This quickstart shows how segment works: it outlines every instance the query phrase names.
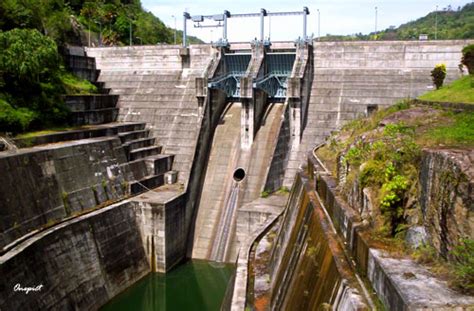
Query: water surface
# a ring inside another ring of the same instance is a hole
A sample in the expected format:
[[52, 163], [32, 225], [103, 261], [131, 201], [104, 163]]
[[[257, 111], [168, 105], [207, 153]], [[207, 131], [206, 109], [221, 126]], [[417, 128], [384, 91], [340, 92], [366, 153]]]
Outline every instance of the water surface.
[[131, 310], [156, 311], [187, 311], [191, 310], [208, 311], [220, 310], [220, 306], [224, 296], [228, 282], [231, 277], [234, 270], [234, 265], [192, 260], [174, 269], [165, 275], [154, 273], [149, 274], [113, 299], [100, 309], [103, 311], [127, 311]]

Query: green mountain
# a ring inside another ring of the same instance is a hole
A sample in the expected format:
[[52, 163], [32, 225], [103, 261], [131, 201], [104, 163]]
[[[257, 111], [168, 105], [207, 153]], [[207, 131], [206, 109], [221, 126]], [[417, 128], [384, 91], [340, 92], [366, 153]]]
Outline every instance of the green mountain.
[[427, 34], [429, 39], [434, 39], [436, 34], [437, 39], [470, 39], [474, 38], [474, 3], [471, 2], [463, 7], [455, 10], [450, 6], [440, 11], [430, 13], [426, 16], [411, 22], [406, 23], [395, 29], [387, 29], [378, 35], [383, 39], [418, 39], [420, 34]]
[[474, 1], [462, 7], [454, 9], [450, 6], [438, 11], [430, 13], [424, 17], [418, 19], [401, 25], [398, 27], [392, 27], [376, 33], [364, 34], [361, 33], [352, 35], [327, 35], [321, 38], [322, 41], [329, 41], [336, 40], [340, 41], [359, 40], [414, 40], [418, 40], [420, 34], [427, 34], [429, 39], [464, 39], [474, 39]]
[[[87, 45], [90, 39], [92, 44], [98, 45], [99, 36], [103, 45], [128, 45], [130, 41], [130, 26], [132, 30], [132, 40], [134, 44], [174, 43], [174, 29], [169, 28], [157, 17], [142, 8], [140, 0], [11, 0], [1, 0], [0, 5], [0, 30], [6, 31], [17, 28], [31, 28], [36, 29], [55, 40], [58, 45], [66, 43], [78, 45]], [[202, 41], [194, 37], [189, 37], [190, 43], [201, 43]], [[179, 44], [182, 36], [177, 36]]]

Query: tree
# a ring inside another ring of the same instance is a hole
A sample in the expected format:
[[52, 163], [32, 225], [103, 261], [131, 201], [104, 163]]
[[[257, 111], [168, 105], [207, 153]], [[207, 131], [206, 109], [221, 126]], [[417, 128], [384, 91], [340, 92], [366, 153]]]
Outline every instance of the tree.
[[461, 63], [467, 67], [469, 74], [474, 75], [474, 43], [463, 48], [462, 53], [463, 54], [462, 58]]
[[0, 58], [0, 71], [9, 79], [18, 80], [24, 82], [39, 82], [41, 76], [48, 75], [55, 71], [59, 68], [59, 57], [56, 44], [52, 39], [43, 35], [37, 29], [14, 29], [9, 31], [0, 33], [0, 47], [1, 51]]
[[436, 88], [437, 89], [441, 88], [442, 85], [446, 76], [446, 65], [444, 64], [439, 64], [435, 66], [435, 67], [431, 72], [432, 79], [434, 84], [435, 84]]

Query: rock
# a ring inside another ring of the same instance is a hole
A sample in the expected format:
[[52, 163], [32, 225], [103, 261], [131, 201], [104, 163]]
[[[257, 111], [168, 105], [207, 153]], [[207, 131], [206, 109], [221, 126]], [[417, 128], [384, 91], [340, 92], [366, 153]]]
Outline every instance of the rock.
[[434, 108], [421, 107], [417, 107], [399, 111], [395, 113], [391, 114], [379, 122], [379, 126], [385, 126], [389, 124], [394, 124], [402, 122], [406, 124], [409, 124], [416, 120], [421, 118], [423, 119], [427, 119], [426, 116], [428, 115], [434, 117], [440, 114], [440, 110], [432, 109]]
[[423, 149], [420, 173], [420, 204], [423, 220], [423, 224], [430, 237], [430, 243], [444, 259], [451, 259], [450, 251], [458, 244], [461, 238], [474, 238], [474, 214], [473, 210], [474, 202], [474, 165], [473, 167], [474, 150], [454, 149]]
[[428, 235], [426, 232], [425, 228], [422, 226], [416, 226], [408, 229], [406, 234], [405, 241], [409, 246], [415, 249], [419, 247], [424, 244], [426, 244], [428, 239]]

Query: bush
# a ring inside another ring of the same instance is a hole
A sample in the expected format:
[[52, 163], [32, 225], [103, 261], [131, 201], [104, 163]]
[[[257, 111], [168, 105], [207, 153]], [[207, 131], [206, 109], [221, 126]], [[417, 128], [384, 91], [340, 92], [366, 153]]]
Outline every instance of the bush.
[[9, 103], [2, 99], [0, 99], [0, 132], [11, 132], [15, 133], [23, 131], [27, 129], [32, 121], [35, 119], [35, 113], [25, 108], [14, 109]]
[[462, 55], [461, 63], [467, 67], [469, 74], [474, 75], [474, 43], [463, 48], [462, 52], [463, 56]]
[[445, 64], [439, 64], [435, 66], [435, 67], [431, 72], [432, 79], [434, 84], [436, 87], [436, 89], [440, 89], [442, 87], [444, 80], [446, 76], [446, 68]]
[[0, 92], [6, 95], [2, 104], [2, 126], [4, 131], [15, 132], [65, 123], [68, 112], [60, 95], [66, 92], [60, 78], [60, 59], [55, 42], [35, 29], [15, 29], [7, 32], [0, 32], [0, 77]]
[[454, 285], [463, 290], [467, 292], [474, 293], [474, 240], [470, 239], [462, 239], [460, 244], [455, 247], [451, 253], [455, 258], [457, 262], [453, 265], [455, 277]]

